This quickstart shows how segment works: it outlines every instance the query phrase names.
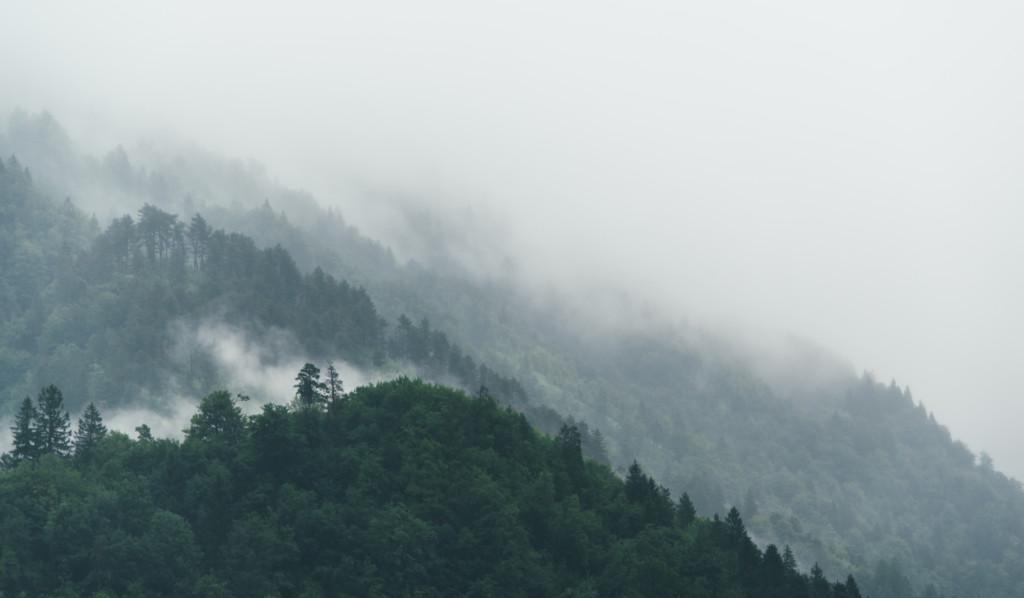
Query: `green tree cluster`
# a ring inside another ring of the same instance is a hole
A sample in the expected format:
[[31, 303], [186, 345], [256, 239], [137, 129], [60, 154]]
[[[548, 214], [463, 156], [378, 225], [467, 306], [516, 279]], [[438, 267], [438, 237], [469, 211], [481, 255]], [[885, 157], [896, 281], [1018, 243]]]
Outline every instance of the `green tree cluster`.
[[[855, 581], [827, 582], [817, 569], [810, 576], [800, 573], [787, 547], [785, 560], [774, 545], [762, 551], [750, 541], [738, 512], [708, 521], [677, 510], [669, 493], [634, 464], [624, 482], [606, 466], [583, 458], [579, 431], [567, 424], [554, 439], [539, 434], [522, 416], [485, 395], [473, 398], [454, 390], [404, 378], [358, 389], [320, 409], [298, 401], [290, 408], [267, 404], [258, 415], [246, 416], [233, 394], [221, 390], [203, 398], [182, 442], [106, 432], [96, 408], [83, 413], [76, 438], [83, 451], [74, 457], [67, 451], [10, 460], [0, 479], [0, 591], [3, 595], [62, 596], [581, 596], [861, 598]], [[60, 391], [47, 386], [39, 400], [59, 407]]]

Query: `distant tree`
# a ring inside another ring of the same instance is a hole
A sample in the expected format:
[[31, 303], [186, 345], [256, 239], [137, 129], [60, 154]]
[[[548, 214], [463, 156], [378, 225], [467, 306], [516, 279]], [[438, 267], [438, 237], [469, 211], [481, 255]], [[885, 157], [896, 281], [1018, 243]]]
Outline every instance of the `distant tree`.
[[783, 556], [783, 562], [785, 567], [787, 571], [792, 573], [797, 571], [798, 565], [795, 557], [789, 545], [786, 545], [784, 549]]
[[747, 537], [746, 529], [743, 521], [737, 509], [733, 506], [728, 513], [725, 520], [727, 534], [730, 540], [738, 545], [741, 540]]
[[143, 442], [148, 442], [154, 440], [151, 430], [149, 426], [145, 424], [141, 424], [135, 428], [137, 435], [138, 441]]
[[326, 385], [320, 381], [320, 370], [313, 363], [306, 363], [300, 370], [295, 379], [296, 383], [294, 387], [296, 391], [295, 401], [297, 408], [314, 409], [321, 407], [325, 401], [325, 395]]
[[688, 494], [685, 491], [679, 499], [676, 511], [680, 528], [686, 529], [696, 518], [696, 510]]
[[829, 598], [832, 592], [831, 591], [830, 585], [824, 576], [823, 572], [818, 563], [815, 563], [811, 570], [810, 589], [810, 594], [811, 598]]
[[55, 385], [48, 385], [41, 390], [37, 399], [38, 410], [36, 430], [40, 454], [54, 454], [63, 456], [69, 454], [71, 447], [71, 433], [70, 416], [64, 408], [63, 394]]
[[762, 561], [763, 581], [764, 585], [773, 590], [780, 589], [784, 587], [786, 576], [786, 570], [784, 562], [777, 548], [774, 544], [770, 544], [765, 550], [763, 562]]
[[208, 251], [211, 229], [204, 218], [197, 213], [192, 219], [189, 225], [187, 233], [192, 260], [193, 270], [200, 271], [205, 262]]
[[230, 392], [224, 391], [217, 391], [202, 399], [198, 412], [191, 418], [190, 426], [186, 432], [189, 440], [223, 441], [229, 444], [234, 444], [240, 440], [245, 430], [245, 419]]
[[148, 259], [152, 263], [169, 257], [174, 246], [177, 216], [163, 211], [147, 203], [139, 212], [139, 218], [137, 229]]
[[630, 502], [640, 502], [647, 496], [648, 490], [648, 482], [647, 478], [638, 462], [634, 460], [628, 471], [624, 489], [626, 497]]
[[74, 440], [74, 450], [76, 455], [82, 455], [86, 453], [96, 445], [106, 435], [107, 430], [103, 423], [100, 413], [93, 403], [90, 402], [86, 408], [82, 416], [78, 421], [78, 425]]
[[584, 438], [584, 453], [589, 458], [597, 461], [606, 465], [610, 465], [606, 445], [603, 434], [600, 429], [595, 429], [593, 433]]
[[343, 388], [342, 381], [338, 372], [333, 363], [328, 363], [327, 371], [326, 390], [327, 399], [332, 404], [341, 399], [343, 392]]
[[414, 343], [415, 328], [410, 319], [405, 314], [401, 314], [398, 319], [392, 351], [393, 355], [400, 359], [406, 359], [411, 357]]
[[584, 476], [584, 465], [582, 451], [582, 443], [580, 431], [577, 426], [564, 423], [556, 439], [556, 444], [564, 467], [574, 490], [578, 490], [582, 487]]
[[[848, 575], [845, 584], [845, 590], [847, 598], [862, 598], [858, 585], [852, 575]], [[934, 591], [934, 587], [930, 588]]]
[[38, 455], [39, 443], [36, 426], [36, 420], [39, 415], [30, 398], [26, 397], [23, 401], [15, 418], [14, 425], [11, 429], [13, 434], [13, 447], [11, 453], [11, 457], [14, 462], [19, 462], [33, 459]]
[[726, 545], [736, 550], [737, 559], [742, 575], [748, 583], [752, 581], [751, 575], [758, 565], [761, 556], [759, 550], [749, 537], [742, 519], [737, 509], [733, 506], [727, 515], [725, 522], [725, 531]]

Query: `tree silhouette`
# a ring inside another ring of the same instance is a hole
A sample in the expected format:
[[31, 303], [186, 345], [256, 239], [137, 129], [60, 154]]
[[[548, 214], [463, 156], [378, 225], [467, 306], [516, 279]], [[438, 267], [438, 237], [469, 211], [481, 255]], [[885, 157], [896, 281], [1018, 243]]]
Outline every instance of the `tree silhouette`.
[[339, 374], [333, 363], [328, 363], [327, 372], [327, 379], [325, 384], [326, 388], [326, 397], [332, 404], [341, 399], [343, 392], [343, 385]]
[[320, 369], [311, 363], [306, 363], [301, 369], [295, 378], [296, 382], [295, 386], [296, 392], [295, 400], [297, 407], [307, 409], [318, 409], [325, 403], [326, 399], [325, 395], [326, 389], [326, 385], [320, 381]]
[[78, 421], [78, 425], [74, 440], [74, 450], [76, 455], [81, 455], [85, 454], [95, 446], [106, 435], [107, 430], [103, 423], [102, 417], [94, 404], [90, 402], [86, 408], [82, 416]]
[[62, 456], [67, 455], [71, 448], [71, 435], [70, 416], [64, 408], [63, 394], [55, 385], [48, 385], [41, 390], [37, 400], [38, 408], [36, 431], [40, 454], [54, 454]]
[[13, 447], [11, 457], [15, 463], [32, 459], [37, 456], [39, 442], [36, 427], [36, 421], [38, 413], [29, 397], [25, 397], [17, 414], [12, 428], [13, 438]]

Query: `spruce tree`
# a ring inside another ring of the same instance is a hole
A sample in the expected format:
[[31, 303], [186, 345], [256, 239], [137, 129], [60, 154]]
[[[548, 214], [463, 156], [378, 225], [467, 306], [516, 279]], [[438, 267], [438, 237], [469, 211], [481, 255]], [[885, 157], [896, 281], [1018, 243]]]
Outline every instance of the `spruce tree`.
[[787, 571], [791, 572], [796, 572], [798, 565], [795, 557], [789, 545], [787, 544], [784, 549], [783, 556], [783, 562]]
[[648, 493], [648, 488], [647, 477], [638, 463], [635, 460], [629, 468], [625, 484], [625, 494], [627, 499], [631, 502], [639, 502], [646, 498]]
[[815, 563], [811, 570], [810, 589], [810, 598], [829, 598], [832, 592], [830, 585], [825, 577], [823, 572], [818, 563]]
[[585, 470], [582, 452], [582, 440], [579, 428], [572, 424], [563, 424], [555, 441], [563, 465], [574, 490], [582, 488]]
[[862, 598], [859, 588], [853, 576], [852, 575], [848, 575], [845, 585], [846, 594], [848, 598]]
[[786, 570], [784, 562], [777, 548], [774, 544], [769, 544], [765, 551], [762, 566], [763, 581], [767, 588], [773, 590], [777, 590], [783, 588], [786, 577]]
[[696, 513], [695, 508], [688, 494], [684, 492], [678, 501], [677, 514], [679, 526], [684, 529], [688, 527], [696, 518]]
[[86, 453], [96, 445], [106, 435], [107, 430], [103, 423], [102, 417], [97, 409], [91, 401], [86, 408], [82, 416], [78, 421], [78, 425], [74, 441], [74, 450], [76, 455], [82, 455]]
[[67, 455], [71, 448], [71, 431], [70, 416], [64, 408], [63, 396], [60, 390], [54, 385], [48, 385], [41, 390], [37, 399], [38, 409], [37, 424], [36, 429], [40, 454], [54, 454], [62, 456]]
[[729, 538], [738, 545], [747, 536], [745, 526], [741, 517], [737, 509], [733, 506], [728, 513], [725, 521]]
[[36, 424], [38, 413], [29, 397], [26, 397], [23, 401], [14, 421], [14, 425], [11, 429], [13, 434], [13, 445], [11, 457], [14, 462], [19, 462], [33, 459], [38, 455], [39, 445]]

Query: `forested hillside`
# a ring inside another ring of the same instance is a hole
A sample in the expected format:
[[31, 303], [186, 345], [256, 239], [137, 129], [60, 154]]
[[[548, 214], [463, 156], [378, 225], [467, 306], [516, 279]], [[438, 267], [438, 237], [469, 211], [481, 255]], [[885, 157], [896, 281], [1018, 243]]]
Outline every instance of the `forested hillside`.
[[810, 576], [799, 573], [792, 552], [769, 545], [763, 552], [750, 540], [738, 511], [711, 520], [696, 518], [686, 495], [677, 502], [635, 463], [624, 482], [605, 466], [583, 459], [578, 428], [565, 425], [555, 439], [539, 436], [522, 415], [502, 408], [488, 396], [472, 398], [447, 388], [401, 379], [329, 397], [315, 380], [301, 378], [292, 408], [266, 404], [258, 415], [246, 417], [230, 392], [215, 392], [202, 400], [182, 442], [154, 438], [140, 425], [138, 439], [106, 431], [99, 411], [89, 409], [72, 437], [60, 390], [50, 385], [19, 411], [17, 443], [0, 478], [0, 586], [4, 595], [59, 596], [496, 596], [657, 596], [781, 598], [861, 598], [855, 579], [829, 583], [815, 566]]
[[[526, 411], [543, 430], [556, 431], [563, 421], [554, 411], [528, 402], [520, 383], [477, 361], [424, 319], [414, 323], [402, 314], [391, 325], [380, 316], [365, 290], [337, 280], [319, 269], [304, 274], [281, 246], [259, 249], [249, 237], [210, 227], [200, 214], [186, 222], [148, 204], [135, 216], [115, 218], [102, 232], [68, 201], [58, 205], [34, 190], [30, 172], [11, 159], [0, 171], [0, 266], [5, 275], [0, 282], [0, 388], [10, 413], [16, 401], [48, 378], [65, 388], [81, 389], [71, 407], [78, 410], [87, 401], [115, 408], [158, 398], [167, 391], [205, 393], [223, 384], [230, 373], [221, 371], [209, 350], [201, 346], [180, 347], [175, 338], [175, 324], [182, 321], [226, 323], [255, 333], [266, 330], [284, 331], [297, 341], [303, 357], [338, 358], [371, 371], [389, 365], [410, 368], [430, 378], [448, 380], [471, 391], [483, 387], [506, 403]], [[604, 460], [602, 441], [582, 424], [588, 455]]]
[[[201, 350], [181, 361], [167, 326], [177, 319], [214, 317], [252, 330], [283, 329], [296, 336], [309, 359], [341, 358], [369, 369], [403, 363], [425, 376], [449, 381], [471, 391], [485, 385], [496, 398], [525, 411], [531, 422], [552, 434], [562, 423], [560, 412], [604, 433], [583, 433], [585, 453], [600, 457], [603, 445], [621, 475], [636, 458], [677, 495], [686, 490], [706, 517], [738, 506], [757, 543], [791, 544], [806, 568], [817, 560], [831, 577], [852, 571], [874, 598], [911, 596], [911, 583], [919, 594], [991, 597], [1024, 595], [1024, 495], [1018, 486], [955, 440], [907, 390], [874, 381], [870, 376], [839, 376], [794, 398], [786, 389], [769, 385], [753, 367], [683, 329], [611, 331], [591, 327], [565, 306], [539, 304], [501, 279], [481, 281], [455, 269], [400, 263], [381, 245], [362, 236], [336, 213], [320, 210], [310, 198], [268, 182], [266, 176], [202, 154], [143, 168], [119, 149], [105, 160], [88, 160], [67, 172], [86, 172], [92, 189], [102, 180], [120, 199], [137, 198], [129, 220], [90, 222], [69, 203], [50, 200], [20, 165], [6, 165], [0, 202], [0, 266], [3, 270], [0, 386], [11, 414], [24, 396], [53, 380], [66, 389], [76, 409], [90, 400], [105, 408], [140, 400], [153, 402], [171, 381], [178, 392], [201, 397], [229, 380]], [[76, 155], [36, 143], [35, 155]], [[807, 379], [819, 380], [819, 372], [807, 365]]]

